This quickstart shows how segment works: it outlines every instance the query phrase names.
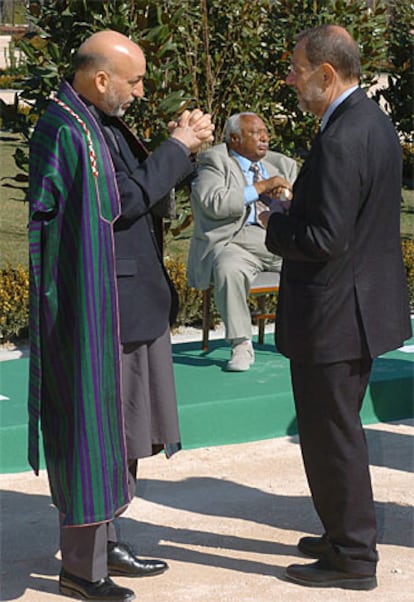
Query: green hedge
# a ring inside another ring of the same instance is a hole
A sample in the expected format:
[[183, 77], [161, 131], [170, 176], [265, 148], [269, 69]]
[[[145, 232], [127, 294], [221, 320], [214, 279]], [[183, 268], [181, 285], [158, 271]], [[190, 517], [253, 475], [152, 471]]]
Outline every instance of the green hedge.
[[29, 278], [28, 271], [20, 265], [13, 267], [8, 266], [0, 271], [0, 343], [7, 343], [27, 337], [28, 331], [28, 300]]
[[[8, 266], [0, 271], [0, 343], [14, 343], [26, 338], [28, 334], [28, 287], [29, 279], [27, 270], [20, 265], [16, 267]], [[181, 260], [169, 257], [165, 260], [167, 269], [179, 295], [180, 307], [176, 326], [200, 326], [202, 321], [202, 304], [203, 298], [202, 291], [187, 286], [185, 263]], [[407, 278], [411, 310], [414, 311], [414, 239], [402, 239], [402, 245], [403, 255]], [[218, 324], [219, 316], [212, 299], [212, 321]], [[251, 300], [251, 309], [255, 309], [256, 300]]]

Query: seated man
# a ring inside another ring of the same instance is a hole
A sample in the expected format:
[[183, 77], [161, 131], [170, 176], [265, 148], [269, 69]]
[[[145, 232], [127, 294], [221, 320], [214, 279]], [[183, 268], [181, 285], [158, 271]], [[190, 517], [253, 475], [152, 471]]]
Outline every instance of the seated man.
[[281, 271], [281, 258], [270, 253], [265, 246], [265, 232], [257, 217], [271, 200], [277, 198], [283, 187], [291, 188], [297, 170], [295, 161], [282, 154], [268, 150], [269, 139], [267, 129], [261, 118], [255, 114], [246, 112], [231, 116], [225, 126], [225, 142], [209, 149], [200, 155], [198, 175], [193, 182], [191, 197], [194, 221], [194, 231], [190, 246], [187, 273], [189, 285], [204, 291], [214, 282], [214, 296], [217, 307], [225, 326], [226, 339], [232, 346], [231, 360], [226, 364], [229, 371], [246, 371], [254, 362], [251, 319], [247, 301], [250, 286], [255, 276], [262, 271]]

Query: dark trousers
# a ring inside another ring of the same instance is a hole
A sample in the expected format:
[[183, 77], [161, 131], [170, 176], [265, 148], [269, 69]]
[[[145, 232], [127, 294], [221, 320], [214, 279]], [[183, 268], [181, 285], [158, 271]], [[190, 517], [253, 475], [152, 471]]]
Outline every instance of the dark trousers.
[[[69, 573], [90, 581], [97, 581], [107, 576], [107, 551], [108, 543], [117, 541], [116, 529], [113, 522], [101, 523], [94, 525], [75, 527], [62, 527], [62, 521], [63, 517], [61, 515], [60, 534], [60, 544], [62, 559], [62, 565]], [[131, 500], [134, 497], [136, 488], [137, 460], [130, 460], [128, 463], [129, 474], [128, 485]]]
[[314, 504], [331, 545], [327, 558], [330, 565], [338, 570], [366, 575], [374, 575], [378, 558], [376, 550], [376, 523], [370, 476], [367, 445], [359, 414], [369, 379], [372, 363], [369, 358], [327, 364], [304, 364], [291, 361], [291, 373], [301, 448], [305, 469]]

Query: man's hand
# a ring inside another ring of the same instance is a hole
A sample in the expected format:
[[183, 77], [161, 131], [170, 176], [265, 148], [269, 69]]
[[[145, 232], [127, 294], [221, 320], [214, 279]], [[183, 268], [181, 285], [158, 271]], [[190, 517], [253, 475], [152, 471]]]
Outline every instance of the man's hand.
[[274, 176], [268, 179], [264, 179], [254, 183], [254, 186], [259, 196], [264, 194], [264, 195], [280, 200], [291, 200], [292, 196], [292, 187], [290, 183], [284, 178], [280, 176]]
[[187, 146], [191, 153], [197, 152], [203, 143], [210, 143], [214, 141], [213, 133], [214, 127], [211, 121], [211, 115], [207, 113], [203, 113], [199, 108], [192, 111], [184, 111], [177, 122], [170, 122], [168, 126], [171, 136]]
[[273, 199], [270, 204], [266, 205], [260, 201], [256, 201], [256, 213], [258, 221], [266, 228], [271, 215], [274, 213], [282, 213], [287, 214], [290, 208], [292, 197], [290, 193], [290, 199], [282, 200], [287, 197], [281, 197]]

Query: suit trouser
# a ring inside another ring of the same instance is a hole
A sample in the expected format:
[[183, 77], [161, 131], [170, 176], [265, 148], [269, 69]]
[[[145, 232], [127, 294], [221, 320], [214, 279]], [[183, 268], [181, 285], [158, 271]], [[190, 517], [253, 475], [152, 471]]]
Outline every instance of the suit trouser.
[[251, 284], [255, 276], [262, 271], [280, 271], [282, 262], [281, 258], [270, 253], [265, 246], [265, 229], [256, 225], [250, 225], [242, 227], [237, 235], [233, 237], [232, 241], [226, 245], [214, 259], [213, 268], [214, 296], [217, 308], [224, 323], [226, 334], [226, 338], [229, 342], [239, 339], [252, 339], [251, 317], [248, 305], [247, 299]]
[[[116, 531], [113, 522], [99, 523], [95, 525], [91, 525], [76, 527], [62, 527], [63, 516], [61, 516], [60, 529], [60, 546], [62, 558], [62, 565], [69, 573], [90, 581], [96, 581], [107, 576], [107, 551], [108, 543], [117, 541]], [[134, 496], [136, 487], [137, 459], [129, 462], [128, 486], [131, 500]]]
[[369, 468], [368, 449], [359, 414], [369, 379], [372, 363], [372, 359], [359, 359], [328, 364], [303, 364], [291, 360], [291, 372], [301, 448], [306, 473], [314, 504], [331, 545], [327, 557], [329, 565], [338, 570], [366, 575], [374, 575], [378, 558], [376, 550], [376, 523]]

